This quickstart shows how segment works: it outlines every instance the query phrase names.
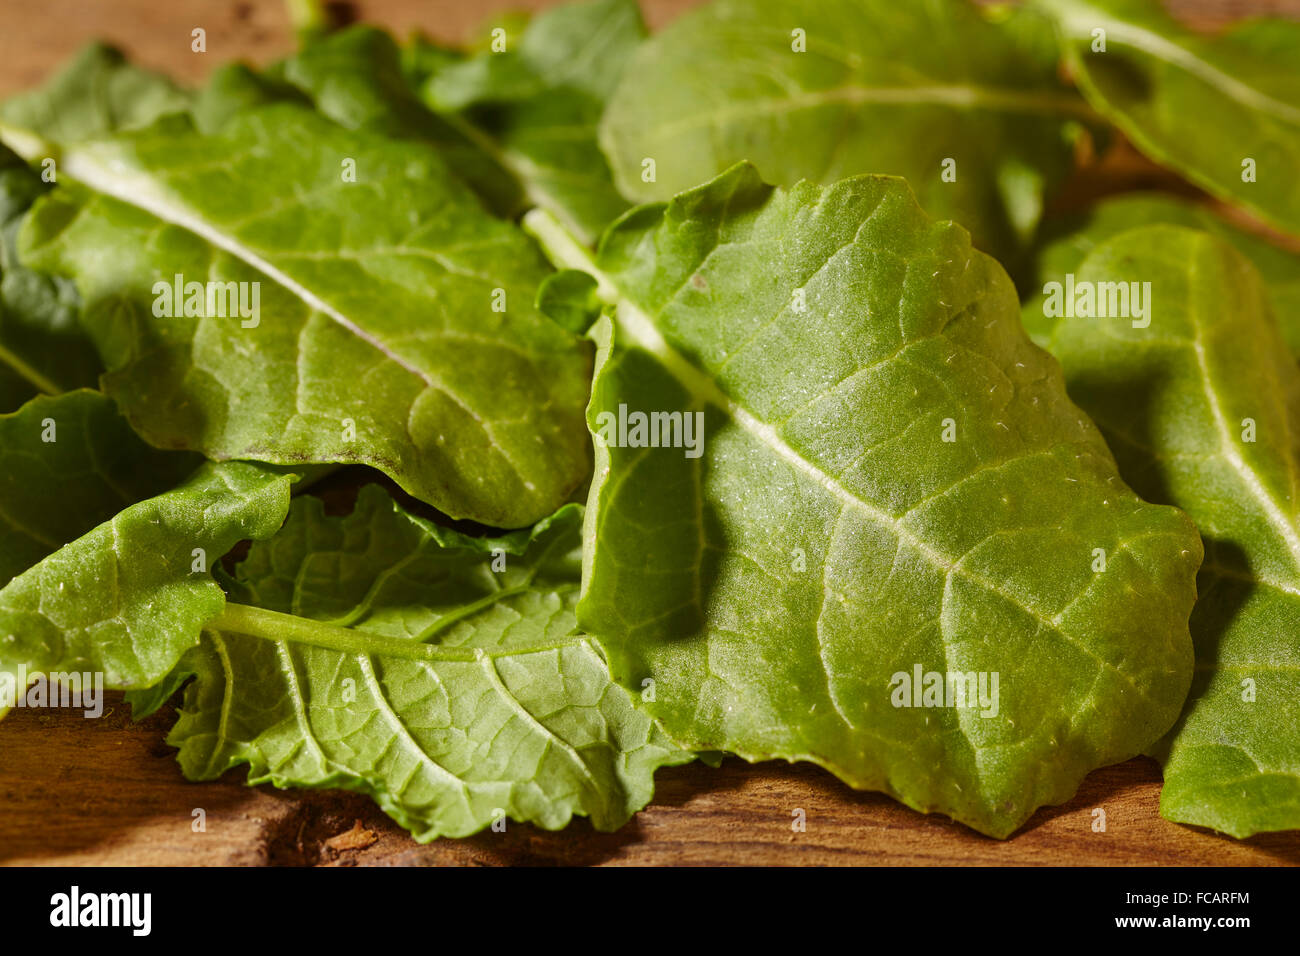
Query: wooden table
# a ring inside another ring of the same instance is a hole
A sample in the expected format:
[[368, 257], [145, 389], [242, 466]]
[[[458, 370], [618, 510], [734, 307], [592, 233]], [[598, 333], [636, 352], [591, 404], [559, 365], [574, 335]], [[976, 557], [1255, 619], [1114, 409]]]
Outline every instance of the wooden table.
[[[245, 787], [242, 768], [213, 783], [187, 783], [163, 738], [174, 716], [169, 708], [135, 725], [117, 694], [102, 719], [86, 721], [78, 711], [17, 711], [0, 723], [0, 864], [254, 865], [551, 864], [1086, 864], [1259, 865], [1300, 863], [1300, 834], [1274, 834], [1238, 841], [1167, 822], [1158, 815], [1159, 768], [1144, 757], [1092, 773], [1069, 804], [1040, 810], [1020, 833], [1008, 841], [993, 841], [941, 817], [917, 814], [881, 795], [855, 793], [815, 766], [774, 764], [750, 766], [732, 757], [716, 770], [698, 764], [659, 772], [657, 799], [617, 834], [596, 833], [584, 819], [555, 834], [511, 822], [504, 832], [419, 846], [361, 795]], [[44, 0], [38, 5], [0, 5], [0, 95], [39, 82], [54, 66], [92, 37], [109, 38], [144, 64], [197, 84], [214, 64], [239, 56], [260, 64], [287, 52], [293, 46], [281, 4], [200, 0], [101, 2], [95, 0]], [[358, 19], [382, 23], [403, 34], [414, 28], [454, 41], [494, 9], [548, 6], [547, 0], [369, 0], [351, 5]], [[1281, 13], [1300, 17], [1300, 0], [1187, 0], [1171, 5], [1195, 24], [1213, 26], [1247, 13]], [[652, 25], [661, 25], [696, 0], [642, 0]], [[208, 54], [190, 53], [190, 31], [198, 25], [208, 29]], [[795, 809], [806, 813], [806, 830], [795, 833], [791, 824]], [[1092, 829], [1097, 808], [1105, 810], [1105, 832]], [[196, 808], [204, 811], [205, 831], [193, 830]]]
[[[54, 863], [178, 865], [607, 864], [1257, 864], [1300, 863], [1300, 834], [1274, 834], [1238, 841], [1167, 822], [1158, 816], [1159, 770], [1154, 761], [1140, 759], [1092, 773], [1069, 804], [1040, 810], [1020, 834], [1000, 843], [940, 817], [920, 815], [879, 794], [855, 793], [812, 765], [748, 765], [733, 757], [716, 769], [698, 765], [661, 770], [655, 802], [616, 834], [596, 833], [584, 819], [553, 834], [510, 821], [505, 832], [419, 846], [379, 811], [367, 797], [339, 792], [280, 791], [243, 786], [241, 768], [212, 783], [187, 783], [163, 738], [173, 718], [169, 710], [135, 725], [116, 695], [101, 719], [87, 720], [77, 711], [16, 711], [0, 725], [0, 863]], [[796, 833], [791, 826], [795, 808], [806, 812], [806, 831]], [[1106, 832], [1092, 831], [1095, 808], [1106, 811]], [[204, 810], [206, 832], [193, 832], [194, 809]]]

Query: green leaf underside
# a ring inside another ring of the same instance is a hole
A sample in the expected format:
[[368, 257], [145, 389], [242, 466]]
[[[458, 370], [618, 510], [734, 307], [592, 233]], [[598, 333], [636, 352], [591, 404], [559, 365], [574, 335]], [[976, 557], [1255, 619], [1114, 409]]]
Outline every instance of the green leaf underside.
[[[1114, 449], [1123, 475], [1144, 497], [1179, 505], [1197, 522], [1205, 541], [1206, 559], [1198, 580], [1200, 596], [1191, 620], [1197, 669], [1185, 712], [1169, 738], [1154, 749], [1166, 768], [1160, 811], [1171, 820], [1214, 828], [1240, 838], [1261, 831], [1300, 828], [1300, 486], [1300, 375], [1271, 315], [1265, 288], [1245, 258], [1208, 233], [1173, 226], [1151, 226], [1099, 241], [1077, 268], [1078, 281], [1150, 282], [1150, 326], [1136, 329], [1127, 318], [1061, 319], [1049, 343], [1065, 369], [1070, 394], [1096, 419]], [[1245, 441], [1245, 419], [1255, 422], [1255, 442]], [[1254, 683], [1254, 702], [1244, 700], [1247, 678]]]
[[1300, 256], [1231, 225], [1206, 206], [1155, 193], [1122, 195], [1099, 202], [1083, 213], [1056, 221], [1037, 255], [1038, 284], [1024, 304], [1021, 316], [1027, 331], [1036, 344], [1046, 348], [1059, 317], [1046, 315], [1044, 285], [1049, 282], [1063, 283], [1066, 275], [1075, 272], [1077, 267], [1098, 244], [1128, 230], [1159, 224], [1176, 225], [1204, 230], [1231, 245], [1254, 265], [1264, 279], [1272, 309], [1292, 354], [1300, 359]]
[[0, 589], [0, 674], [16, 675], [24, 667], [30, 679], [38, 673], [102, 672], [108, 689], [146, 688], [165, 678], [185, 651], [195, 645], [203, 625], [223, 612], [224, 594], [206, 570], [195, 570], [196, 549], [202, 551], [203, 566], [209, 568], [242, 539], [270, 536], [287, 514], [292, 477], [246, 462], [203, 464], [189, 479], [171, 491], [127, 507], [109, 521], [59, 549]]
[[590, 638], [574, 632], [581, 545], [581, 509], [570, 505], [532, 532], [503, 539], [474, 539], [439, 528], [400, 510], [381, 488], [365, 486], [351, 516], [326, 517], [317, 498], [298, 498], [282, 533], [253, 547], [238, 568], [230, 605], [182, 667], [199, 678], [186, 688], [181, 718], [170, 736], [188, 778], [210, 779], [239, 764], [249, 764], [249, 784], [344, 788], [365, 792], [420, 841], [472, 834], [503, 814], [553, 830], [565, 826], [573, 814], [589, 815], [597, 829], [614, 830], [650, 799], [655, 768], [693, 759], [672, 745], [610, 677]]
[[[243, 458], [286, 464], [310, 461], [369, 464], [386, 472], [409, 492], [450, 514], [504, 527], [523, 526], [555, 510], [585, 478], [590, 460], [581, 418], [591, 361], [588, 346], [539, 314], [531, 301], [548, 268], [516, 226], [490, 218], [427, 146], [347, 131], [295, 105], [274, 105], [241, 115], [215, 136], [200, 136], [185, 117], [170, 117], [145, 131], [64, 149], [60, 166], [78, 185], [67, 184], [36, 204], [24, 229], [22, 255], [32, 266], [74, 276], [86, 305], [83, 321], [109, 369], [103, 383], [139, 432], [156, 446], [194, 448], [216, 459]], [[194, 281], [259, 283], [261, 322], [247, 329], [239, 315], [155, 317], [155, 282]], [[355, 160], [358, 182], [343, 182], [341, 162]]]
[[16, 248], [17, 235], [28, 208], [48, 187], [22, 159], [0, 143], [0, 413], [16, 410], [22, 403], [39, 394], [51, 395], [96, 383], [101, 368], [94, 349], [77, 324], [78, 299], [71, 282], [35, 273], [19, 264]]
[[584, 241], [592, 244], [604, 227], [627, 208], [597, 142], [597, 128], [605, 103], [634, 52], [646, 36], [636, 0], [594, 0], [558, 6], [537, 15], [516, 39], [509, 35], [505, 52], [487, 52], [433, 72], [423, 88], [423, 96], [432, 108], [459, 118], [521, 181], [530, 203], [549, 210]]
[[[1156, 3], [1133, 0], [1037, 0], [1037, 6], [1055, 14], [1065, 38], [1064, 46], [1079, 85], [1093, 106], [1116, 124], [1149, 157], [1171, 167], [1212, 194], [1250, 208], [1265, 221], [1300, 235], [1300, 183], [1294, 173], [1300, 165], [1300, 75], [1295, 66], [1300, 43], [1300, 23], [1278, 19], [1247, 21], [1214, 38], [1197, 35], [1181, 26]], [[1250, 157], [1256, 164], [1254, 182], [1243, 182], [1243, 161]], [[1105, 30], [1106, 52], [1093, 52], [1094, 30]]]
[[55, 397], [40, 396], [14, 413], [0, 416], [0, 585], [130, 505], [175, 486], [199, 465], [198, 456], [156, 450], [141, 442], [105, 395], [82, 389]]
[[[1064, 178], [1071, 166], [1073, 122], [1086, 112], [1082, 100], [1064, 88], [1056, 76], [1056, 56], [1049, 43], [1030, 43], [1022, 23], [1013, 31], [988, 22], [969, 3], [898, 2], [894, 0], [720, 0], [685, 15], [647, 42], [633, 59], [601, 122], [600, 138], [621, 190], [636, 200], [663, 199], [705, 181], [739, 160], [753, 161], [768, 182], [788, 185], [805, 178], [827, 183], [862, 172], [906, 176], [928, 213], [955, 219], [973, 231], [976, 245], [1009, 261], [1032, 234], [1046, 194]], [[795, 28], [806, 31], [806, 53], [792, 51]], [[644, 182], [644, 159], [656, 160], [656, 180]], [[956, 181], [943, 182], [944, 160], [955, 160]]]
[[[560, 265], [593, 269], [607, 298], [618, 302], [612, 349], [606, 338], [588, 416], [596, 438], [596, 473], [587, 514], [588, 560], [579, 623], [600, 638], [616, 680], [633, 689], [652, 677], [657, 699], [645, 706], [683, 747], [732, 751], [750, 760], [778, 758], [815, 760], [858, 788], [885, 790], [916, 809], [941, 811], [985, 833], [1006, 837], [1040, 805], [1067, 799], [1087, 770], [1137, 754], [1169, 728], [1183, 700], [1192, 668], [1187, 626], [1201, 550], [1194, 527], [1176, 510], [1145, 505], [1122, 483], [1098, 431], [1065, 396], [1057, 365], [1023, 337], [1012, 283], [993, 261], [972, 250], [964, 229], [927, 220], [902, 181], [862, 176], [824, 189], [805, 183], [785, 192], [762, 185], [752, 167], [741, 166], [668, 204], [636, 209], [605, 234], [595, 266], [539, 214], [527, 221]], [[1001, 709], [990, 718], [973, 709], [893, 707], [890, 681], [918, 664], [926, 672], [999, 672]], [[703, 456], [690, 460], [681, 448], [618, 448], [602, 435], [600, 413], [628, 410], [705, 412]], [[1109, 555], [1105, 574], [1091, 571], [1096, 547]], [[944, 419], [953, 419], [957, 441], [943, 443]], [[806, 311], [794, 307], [794, 289], [804, 290]]]

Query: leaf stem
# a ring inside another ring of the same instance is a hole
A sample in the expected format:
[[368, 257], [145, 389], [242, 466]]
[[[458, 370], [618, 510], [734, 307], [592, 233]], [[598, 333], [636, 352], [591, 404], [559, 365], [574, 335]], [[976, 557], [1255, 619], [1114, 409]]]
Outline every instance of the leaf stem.
[[568, 229], [576, 229], [576, 221], [569, 217], [562, 203], [538, 185], [538, 167], [524, 155], [505, 148], [498, 142], [472, 123], [466, 120], [460, 112], [452, 111], [443, 112], [435, 110], [428, 108], [467, 139], [473, 145], [488, 155], [520, 188], [525, 202], [532, 208], [544, 210], [556, 218], [563, 216], [568, 220]]
[[477, 660], [478, 654], [474, 649], [450, 648], [359, 631], [324, 622], [237, 603], [228, 603], [223, 613], [210, 624], [210, 628], [274, 640], [301, 643], [358, 655], [375, 653], [417, 660], [446, 660], [470, 662]]
[[327, 33], [332, 26], [331, 19], [323, 4], [315, 0], [286, 0], [285, 5], [291, 25], [301, 44], [310, 38]]
[[538, 207], [529, 211], [522, 219], [522, 228], [537, 241], [548, 258], [557, 269], [574, 269], [586, 272], [597, 280], [599, 297], [608, 304], [614, 304], [619, 298], [618, 292], [599, 269], [593, 252], [549, 210]]
[[426, 643], [413, 639], [395, 638], [242, 604], [228, 602], [222, 614], [209, 624], [207, 629], [235, 633], [272, 640], [305, 644], [359, 656], [378, 655], [411, 660], [471, 663], [493, 658], [540, 652], [574, 645], [587, 640], [585, 635], [575, 633], [547, 643], [495, 653], [478, 648], [451, 647]]
[[44, 139], [35, 133], [27, 129], [0, 122], [0, 141], [29, 163], [38, 159], [49, 158], [57, 158], [59, 152], [53, 143]]
[[0, 364], [5, 364], [9, 366], [19, 375], [44, 394], [51, 396], [61, 395], [65, 390], [27, 363], [14, 353], [0, 344]]

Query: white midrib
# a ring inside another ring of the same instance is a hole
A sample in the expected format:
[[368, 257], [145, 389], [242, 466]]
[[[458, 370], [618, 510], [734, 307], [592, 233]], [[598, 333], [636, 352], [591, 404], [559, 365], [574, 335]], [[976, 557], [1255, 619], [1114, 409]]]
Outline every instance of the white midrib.
[[229, 741], [228, 726], [229, 716], [232, 708], [233, 682], [234, 675], [227, 647], [218, 635], [214, 635], [213, 644], [222, 667], [222, 697], [216, 734], [217, 742], [211, 749], [204, 773], [204, 778], [210, 778], [214, 771], [215, 762], [223, 747]]
[[1100, 22], [1091, 17], [1082, 14], [1066, 18], [1066, 29], [1077, 37], [1090, 37], [1092, 30], [1099, 27], [1105, 29], [1108, 41], [1116, 38], [1123, 44], [1173, 64], [1218, 90], [1234, 101], [1274, 116], [1296, 126], [1300, 126], [1300, 108], [1274, 98], [1263, 92], [1220, 70], [1183, 47], [1155, 33], [1132, 24], [1112, 21]]
[[578, 234], [584, 234], [588, 231], [575, 219], [561, 200], [542, 185], [546, 172], [523, 153], [505, 147], [457, 114], [449, 112], [441, 118], [458, 131], [475, 146], [487, 154], [518, 181], [528, 204], [546, 209], [562, 221], [567, 228]]
[[593, 775], [590, 768], [571, 744], [550, 729], [525, 708], [513, 691], [506, 685], [493, 658], [485, 657], [480, 660], [480, 667], [489, 683], [521, 721], [567, 757], [594, 793], [600, 793], [600, 785]]
[[658, 127], [656, 133], [662, 138], [670, 138], [686, 130], [761, 115], [775, 115], [830, 105], [894, 105], [898, 106], [937, 105], [956, 108], [1038, 116], [1065, 115], [1087, 120], [1096, 116], [1089, 107], [1074, 98], [1061, 95], [1024, 93], [1020, 91], [952, 84], [940, 84], [925, 86], [873, 87], [848, 84], [842, 86], [773, 98], [740, 100], [728, 106], [691, 114]]
[[559, 265], [587, 272], [597, 280], [599, 296], [606, 302], [616, 303], [618, 332], [655, 357], [698, 401], [714, 405], [771, 451], [797, 471], [829, 492], [842, 506], [863, 514], [891, 531], [945, 574], [958, 571], [973, 581], [1012, 601], [1046, 625], [1055, 628], [1060, 621], [1049, 620], [1004, 592], [996, 584], [973, 572], [915, 535], [900, 519], [857, 495], [791, 447], [774, 427], [760, 420], [728, 396], [712, 381], [667, 342], [647, 313], [628, 299], [596, 264], [591, 254], [545, 214], [534, 211], [525, 216], [524, 227], [534, 233]]
[[[303, 705], [307, 698], [288, 650], [291, 643], [336, 651], [354, 657], [372, 693], [375, 706], [406, 743], [437, 776], [467, 786], [467, 782], [434, 760], [423, 746], [413, 738], [403, 717], [393, 708], [373, 667], [374, 656], [398, 658], [427, 666], [443, 663], [477, 663], [489, 682], [516, 715], [569, 757], [592, 790], [598, 792], [600, 785], [575, 749], [526, 710], [501, 677], [495, 661], [504, 658], [518, 657], [592, 644], [586, 635], [573, 633], [557, 640], [496, 652], [481, 648], [447, 647], [341, 627], [339, 625], [246, 605], [227, 603], [225, 611], [205, 628], [220, 656], [224, 675], [223, 698], [218, 730], [220, 741], [228, 740], [226, 727], [233, 700], [234, 672], [222, 634], [226, 631], [273, 642], [289, 689], [298, 727], [324, 768], [339, 767], [359, 777], [364, 774], [330, 757], [318, 743]], [[217, 746], [210, 757], [208, 773], [219, 750]]]
[[561, 228], [555, 228], [547, 217], [530, 212], [525, 218], [525, 227], [537, 234], [544, 234], [543, 245], [559, 265], [588, 273], [596, 279], [601, 300], [616, 304], [618, 333], [654, 357], [697, 401], [717, 407], [768, 449], [805, 476], [825, 489], [844, 506], [865, 513], [874, 520], [894, 530], [900, 538], [922, 553], [942, 570], [952, 570], [954, 562], [911, 533], [896, 517], [857, 496], [837, 480], [812, 463], [790, 446], [775, 428], [759, 419], [735, 401], [667, 342], [647, 313], [627, 297], [596, 264], [592, 256]]
[[597, 265], [591, 253], [577, 242], [555, 217], [538, 208], [525, 215], [522, 226], [539, 241], [555, 266], [581, 270], [596, 278], [600, 299], [617, 305], [617, 331], [651, 354], [699, 401], [714, 405], [784, 461], [829, 492], [844, 508], [853, 509], [893, 532], [899, 541], [911, 546], [946, 577], [956, 573], [1021, 610], [1047, 630], [1057, 633], [1074, 649], [1095, 661], [1100, 668], [1113, 672], [1141, 697], [1147, 697], [1131, 677], [1117, 666], [1069, 636], [1060, 625], [1070, 605], [1051, 617], [1005, 590], [997, 582], [975, 572], [919, 538], [896, 517], [861, 498], [794, 450], [773, 427], [763, 422], [734, 401], [666, 341], [648, 314], [631, 301]]
[[1204, 349], [1199, 339], [1192, 339], [1191, 344], [1196, 358], [1205, 396], [1215, 425], [1222, 455], [1237, 474], [1251, 495], [1260, 505], [1268, 522], [1274, 529], [1286, 546], [1296, 569], [1300, 573], [1300, 535], [1291, 517], [1287, 515], [1253, 470], [1240, 455], [1217, 394], [1213, 387]]
[[639, 347], [652, 355], [699, 401], [714, 405], [768, 449], [803, 475], [825, 489], [844, 506], [865, 513], [873, 519], [891, 528], [902, 538], [942, 569], [952, 569], [953, 562], [907, 530], [896, 517], [864, 500], [791, 447], [774, 427], [762, 421], [732, 399], [668, 343], [645, 312], [625, 298], [620, 298], [617, 307], [618, 330]]
[[[187, 230], [211, 245], [222, 249], [287, 290], [310, 308], [325, 315], [374, 348], [388, 359], [431, 386], [436, 384], [428, 373], [399, 356], [378, 339], [310, 290], [234, 238], [183, 207], [159, 187], [152, 178], [122, 162], [96, 155], [94, 147], [74, 147], [62, 150], [59, 160], [63, 172], [96, 192], [143, 210], [159, 219]], [[49, 147], [40, 140], [10, 127], [2, 127], [0, 138], [28, 160], [48, 153]]]

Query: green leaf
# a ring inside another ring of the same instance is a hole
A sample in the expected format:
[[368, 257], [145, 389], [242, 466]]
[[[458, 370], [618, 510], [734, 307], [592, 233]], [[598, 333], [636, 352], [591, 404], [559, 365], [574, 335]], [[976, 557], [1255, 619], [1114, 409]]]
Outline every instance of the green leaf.
[[498, 31], [503, 31], [507, 38], [518, 37], [528, 28], [534, 17], [532, 11], [517, 8], [500, 10], [490, 14], [468, 33], [462, 45], [465, 52], [471, 56], [492, 51], [494, 41], [498, 40]]
[[[964, 228], [927, 219], [902, 181], [860, 176], [823, 189], [807, 182], [785, 192], [762, 185], [753, 167], [741, 166], [668, 204], [639, 207], [610, 229], [591, 268], [617, 311], [613, 329], [602, 319], [603, 349], [588, 416], [597, 443], [580, 625], [600, 639], [615, 679], [631, 689], [653, 679], [656, 699], [644, 706], [684, 748], [731, 751], [747, 759], [812, 760], [858, 788], [884, 790], [916, 809], [940, 811], [994, 837], [1010, 834], [1040, 805], [1066, 800], [1089, 769], [1137, 755], [1171, 726], [1185, 697], [1192, 666], [1187, 626], [1201, 550], [1195, 529], [1179, 511], [1144, 504], [1122, 483], [1099, 432], [1066, 397], [1058, 365], [1023, 336], [1012, 282], [993, 260], [972, 250]], [[997, 707], [913, 707], [898, 693], [916, 670], [984, 675], [987, 692], [999, 674]], [[632, 413], [698, 414], [704, 420], [699, 458], [687, 447], [645, 447]], [[560, 264], [580, 268], [584, 253], [538, 213], [529, 223]], [[1095, 572], [1096, 548], [1108, 555], [1105, 573]]]
[[411, 37], [407, 43], [400, 48], [401, 71], [411, 89], [418, 89], [424, 85], [434, 73], [464, 60], [467, 56], [463, 51], [445, 46], [418, 33]]
[[[0, 411], [11, 411], [36, 394], [53, 394], [96, 385], [102, 367], [94, 348], [76, 321], [80, 303], [74, 284], [63, 278], [39, 274], [22, 267], [16, 254], [16, 238], [26, 210], [49, 186], [4, 144], [0, 142]], [[160, 116], [189, 108], [191, 98], [162, 76], [131, 65], [117, 49], [96, 43], [87, 46], [45, 85], [0, 102], [0, 127], [17, 136], [32, 150], [29, 159], [42, 161], [42, 174], [54, 178], [62, 171], [52, 162], [53, 152], [43, 149], [44, 140], [77, 141], [148, 124]]]
[[1059, 321], [1049, 343], [1065, 369], [1070, 394], [1094, 417], [1115, 450], [1124, 478], [1146, 497], [1179, 505], [1197, 522], [1205, 541], [1206, 560], [1198, 580], [1199, 599], [1190, 622], [1196, 649], [1196, 673], [1185, 713], [1169, 739], [1154, 749], [1166, 768], [1160, 811], [1171, 820], [1210, 827], [1240, 837], [1263, 831], [1300, 828], [1300, 489], [1300, 373], [1271, 315], [1268, 294], [1255, 269], [1225, 242], [1206, 233], [1172, 225], [1126, 231], [1098, 243], [1076, 268], [1076, 282], [1149, 282], [1149, 327], [1134, 328], [1131, 319], [1070, 317]]
[[78, 325], [77, 314], [80, 303], [73, 285], [66, 280], [37, 274], [20, 265], [16, 252], [17, 234], [28, 208], [49, 187], [15, 154], [0, 143], [0, 412], [12, 410], [36, 394], [52, 394], [96, 384], [101, 366], [92, 344]]
[[283, 64], [284, 79], [310, 96], [319, 112], [349, 129], [365, 129], [393, 137], [433, 144], [452, 171], [482, 197], [488, 207], [499, 215], [509, 217], [519, 213], [526, 206], [522, 188], [502, 162], [475, 137], [424, 106], [404, 72], [401, 51], [387, 33], [372, 27], [358, 26], [308, 42], [298, 54]]
[[1104, 200], [1081, 213], [1052, 222], [1037, 257], [1038, 284], [1034, 293], [1025, 301], [1022, 316], [1027, 331], [1037, 344], [1046, 348], [1058, 318], [1048, 315], [1044, 306], [1047, 297], [1041, 288], [1048, 282], [1062, 282], [1100, 243], [1131, 229], [1160, 224], [1178, 225], [1204, 230], [1225, 241], [1252, 262], [1265, 281], [1273, 312], [1282, 325], [1283, 334], [1292, 353], [1300, 358], [1300, 256], [1229, 224], [1206, 206], [1159, 194], [1127, 194]]
[[311, 101], [300, 89], [266, 72], [259, 73], [240, 63], [233, 63], [218, 68], [197, 96], [191, 110], [196, 128], [205, 133], [217, 133], [227, 124], [245, 112], [259, 107], [288, 101], [311, 105]]
[[86, 47], [42, 87], [11, 97], [0, 104], [0, 123], [28, 131], [44, 139], [56, 142], [77, 142], [117, 131], [144, 127], [165, 114], [188, 110], [192, 98], [164, 77], [128, 63], [120, 51], [99, 42]]
[[224, 610], [225, 597], [207, 569], [242, 539], [267, 537], [279, 527], [288, 509], [291, 477], [250, 463], [230, 462], [204, 465], [179, 487], [131, 506], [15, 578], [0, 591], [0, 686], [13, 690], [24, 670], [29, 681], [38, 674], [102, 672], [108, 689], [147, 688], [166, 677], [183, 653], [197, 642], [201, 628]]
[[238, 568], [231, 604], [183, 666], [199, 678], [186, 689], [180, 721], [169, 737], [189, 778], [210, 779], [239, 764], [249, 764], [249, 784], [344, 788], [365, 792], [422, 843], [441, 835], [467, 836], [504, 815], [549, 829], [564, 827], [575, 813], [590, 816], [596, 829], [615, 830], [652, 797], [655, 768], [688, 761], [615, 684], [591, 639], [574, 631], [581, 558], [581, 509], [570, 505], [532, 530], [500, 539], [473, 539], [403, 512], [380, 487], [368, 485], [348, 517], [326, 517], [317, 498], [299, 498], [281, 534], [252, 548]]
[[[1059, 22], [1068, 59], [1081, 89], [1095, 108], [1109, 118], [1149, 157], [1174, 169], [1215, 196], [1241, 204], [1277, 227], [1300, 235], [1300, 186], [1294, 172], [1300, 165], [1300, 75], [1295, 68], [1300, 55], [1300, 22], [1261, 19], [1244, 23], [1219, 36], [1205, 37], [1182, 27], [1151, 0], [1036, 0], [1037, 6], [1051, 12]], [[1097, 50], [1096, 30], [1105, 31], [1105, 52]], [[1244, 181], [1246, 160], [1253, 161], [1250, 181]]]
[[598, 318], [602, 309], [597, 282], [587, 271], [564, 269], [547, 277], [538, 289], [537, 304], [539, 310], [565, 328], [575, 333], [585, 333]]
[[132, 719], [136, 721], [142, 720], [156, 712], [170, 700], [194, 674], [194, 660], [201, 652], [195, 648], [191, 648], [185, 652], [176, 665], [163, 679], [147, 688], [128, 690], [124, 696], [131, 710]]
[[[518, 227], [489, 216], [427, 146], [347, 131], [303, 108], [283, 103], [242, 114], [212, 137], [196, 133], [185, 116], [170, 117], [147, 130], [65, 149], [60, 163], [71, 180], [35, 206], [22, 233], [22, 256], [31, 266], [74, 277], [86, 305], [82, 320], [109, 369], [102, 382], [140, 434], [154, 446], [200, 450], [213, 459], [245, 458], [291, 465], [306, 462], [363, 463], [382, 469], [409, 492], [449, 514], [501, 527], [524, 526], [557, 508], [586, 479], [590, 453], [582, 421], [590, 364], [589, 348], [533, 308], [537, 286], [550, 269]], [[153, 314], [178, 275], [186, 282], [244, 283], [259, 292], [260, 316]], [[342, 176], [354, 161], [356, 183]]]
[[328, 32], [332, 26], [331, 11], [326, 4], [317, 0], [286, 0], [285, 6], [292, 28], [302, 39], [308, 39]]
[[125, 507], [175, 486], [200, 464], [196, 456], [152, 449], [138, 438], [106, 397], [94, 391], [80, 390], [53, 397], [43, 396], [33, 399], [16, 412], [0, 416], [0, 584], [117, 514]]
[[609, 166], [597, 143], [597, 127], [605, 104], [633, 53], [646, 36], [636, 0], [590, 0], [558, 6], [536, 16], [517, 39], [507, 33], [505, 51], [484, 51], [475, 57], [433, 72], [422, 91], [429, 105], [462, 123], [522, 181], [529, 203], [549, 210], [585, 241], [592, 244], [602, 229], [628, 207], [615, 187]]
[[[6, 147], [0, 144], [0, 228], [6, 232], [20, 220], [35, 200], [49, 188], [33, 170], [28, 167], [22, 158]], [[0, 248], [5, 255], [0, 264], [10, 269], [18, 264], [12, 256], [12, 250], [5, 246]]]
[[[977, 247], [1010, 261], [1032, 236], [1046, 197], [1070, 170], [1077, 118], [1087, 118], [1086, 106], [1056, 78], [1056, 51], [1043, 37], [1050, 26], [1017, 17], [1013, 26], [989, 22], [969, 3], [900, 3], [895, 0], [718, 0], [680, 18], [639, 49], [605, 112], [599, 135], [621, 190], [634, 200], [663, 199], [714, 176], [737, 161], [753, 160], [767, 181], [788, 186], [806, 177], [825, 184], [856, 173], [886, 173], [906, 176], [927, 212], [955, 219], [972, 230]], [[947, 161], [955, 162], [955, 181], [943, 181]], [[802, 30], [807, 52], [796, 52], [796, 30]], [[655, 161], [655, 178], [647, 183], [645, 160]]]

